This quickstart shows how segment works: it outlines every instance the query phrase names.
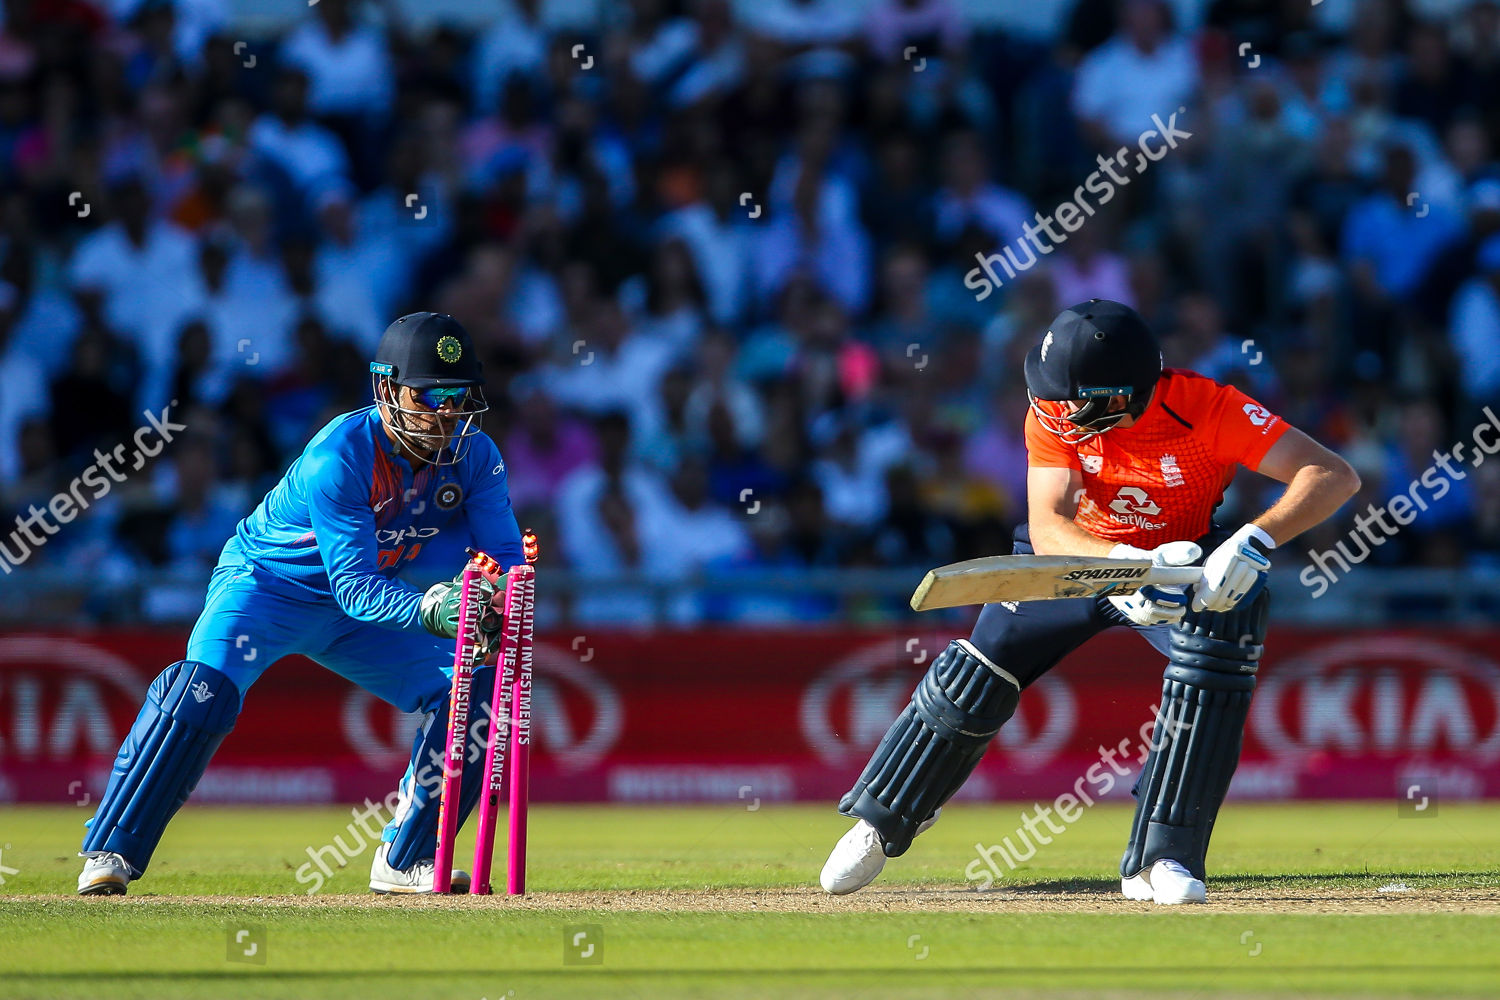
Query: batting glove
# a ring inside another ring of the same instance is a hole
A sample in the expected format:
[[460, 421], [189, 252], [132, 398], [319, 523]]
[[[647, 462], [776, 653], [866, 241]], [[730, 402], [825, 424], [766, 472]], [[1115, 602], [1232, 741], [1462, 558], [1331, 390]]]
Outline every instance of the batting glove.
[[1259, 593], [1271, 564], [1266, 553], [1275, 548], [1275, 540], [1257, 525], [1247, 523], [1213, 551], [1205, 562], [1202, 576], [1194, 588], [1192, 606], [1195, 611], [1226, 612]]
[[[1142, 626], [1178, 623], [1185, 615], [1188, 601], [1186, 585], [1161, 585], [1147, 584], [1133, 594], [1107, 597], [1111, 604], [1132, 623]], [[1155, 566], [1191, 566], [1202, 557], [1202, 547], [1191, 541], [1176, 541], [1166, 543], [1150, 551], [1123, 544], [1117, 545], [1110, 552], [1110, 558], [1149, 559]]]

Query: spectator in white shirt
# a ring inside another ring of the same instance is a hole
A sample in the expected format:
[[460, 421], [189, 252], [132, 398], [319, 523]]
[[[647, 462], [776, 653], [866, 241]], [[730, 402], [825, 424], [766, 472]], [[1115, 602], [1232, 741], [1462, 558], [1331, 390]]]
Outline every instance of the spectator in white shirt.
[[711, 421], [720, 408], [732, 427], [735, 443], [742, 449], [754, 448], [759, 445], [765, 434], [765, 414], [759, 395], [735, 374], [736, 344], [729, 332], [713, 328], [704, 334], [697, 347], [698, 376], [688, 396], [685, 406], [685, 424], [703, 441], [708, 440]]
[[612, 297], [598, 300], [589, 310], [583, 326], [570, 332], [565, 339], [569, 341], [567, 354], [544, 370], [541, 376], [544, 387], [561, 404], [586, 413], [627, 412], [633, 427], [654, 427], [658, 416], [654, 411], [659, 381], [680, 356], [677, 348], [666, 339], [647, 335], [633, 329], [621, 306]]
[[161, 390], [170, 365], [178, 331], [184, 320], [197, 311], [199, 300], [196, 287], [196, 247], [190, 235], [170, 223], [149, 217], [149, 197], [140, 179], [130, 176], [110, 190], [110, 202], [115, 209], [115, 219], [78, 242], [69, 267], [71, 285], [82, 299], [98, 298], [102, 316], [111, 328], [135, 347], [146, 373], [139, 398], [142, 407], [160, 403], [155, 394]]
[[[603, 413], [595, 423], [600, 459], [571, 473], [559, 486], [556, 509], [559, 543], [567, 563], [581, 576], [608, 578], [631, 573], [658, 580], [671, 578], [675, 561], [659, 542], [676, 527], [672, 523], [673, 504], [665, 483], [656, 473], [630, 460], [630, 423], [622, 412]], [[655, 602], [637, 586], [621, 588], [586, 588], [573, 610], [577, 620], [646, 626], [655, 620]]]
[[1083, 58], [1078, 68], [1072, 99], [1074, 112], [1095, 148], [1112, 153], [1120, 144], [1132, 145], [1143, 132], [1152, 127], [1153, 113], [1165, 119], [1188, 103], [1198, 84], [1198, 70], [1195, 55], [1187, 40], [1171, 32], [1169, 9], [1162, 0], [1125, 0], [1120, 32]]
[[704, 196], [672, 212], [661, 221], [661, 232], [664, 237], [681, 239], [692, 254], [697, 272], [703, 282], [710, 316], [716, 323], [731, 324], [741, 318], [745, 305], [749, 259], [749, 239], [747, 235], [747, 208], [739, 206], [735, 173], [728, 161], [718, 160], [706, 170]]
[[[669, 500], [670, 529], [649, 543], [659, 548], [660, 572], [667, 578], [687, 581], [697, 574], [747, 559], [753, 547], [742, 520], [727, 508], [712, 501], [709, 495], [709, 478], [706, 466], [699, 458], [688, 458], [681, 463], [671, 478]], [[679, 593], [668, 609], [668, 616], [675, 625], [686, 625], [701, 621], [705, 614], [706, 595], [694, 590]]]
[[300, 69], [286, 69], [278, 76], [273, 93], [273, 111], [261, 114], [249, 129], [249, 142], [252, 152], [277, 172], [279, 178], [307, 203], [321, 191], [347, 182], [349, 171], [348, 154], [338, 136], [310, 119], [307, 114], [308, 77]]
[[283, 43], [280, 53], [284, 64], [301, 68], [307, 75], [310, 84], [308, 107], [319, 116], [354, 116], [383, 117], [391, 107], [394, 75], [382, 31], [370, 24], [356, 24], [352, 17], [351, 0], [322, 0], [314, 9], [314, 17], [305, 18]]
[[319, 267], [314, 246], [303, 239], [290, 239], [283, 248], [283, 258], [290, 289], [294, 298], [294, 322], [309, 313], [319, 319], [332, 337], [351, 341], [362, 351], [372, 355], [387, 322], [377, 308], [373, 291], [361, 277], [346, 270], [330, 270], [326, 273]]
[[809, 274], [850, 313], [862, 312], [869, 294], [871, 247], [858, 215], [858, 197], [854, 185], [831, 167], [834, 137], [827, 123], [803, 128], [795, 156], [785, 158], [771, 184], [772, 219], [761, 231], [758, 249], [751, 257], [760, 298], [771, 301], [793, 276]]
[[393, 315], [406, 294], [410, 278], [410, 268], [400, 240], [391, 232], [367, 232], [360, 225], [349, 191], [332, 189], [321, 197], [317, 207], [317, 218], [322, 238], [315, 255], [315, 267], [320, 283], [363, 289], [362, 298], [368, 298], [379, 315]]

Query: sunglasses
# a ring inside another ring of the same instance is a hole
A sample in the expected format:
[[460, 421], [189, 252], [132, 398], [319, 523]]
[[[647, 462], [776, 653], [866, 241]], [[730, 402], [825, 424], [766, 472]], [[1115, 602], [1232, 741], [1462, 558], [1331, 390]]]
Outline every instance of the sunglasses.
[[437, 410], [446, 403], [451, 403], [454, 409], [459, 409], [467, 403], [471, 387], [440, 387], [442, 388], [411, 389], [414, 398], [420, 405], [430, 410]]

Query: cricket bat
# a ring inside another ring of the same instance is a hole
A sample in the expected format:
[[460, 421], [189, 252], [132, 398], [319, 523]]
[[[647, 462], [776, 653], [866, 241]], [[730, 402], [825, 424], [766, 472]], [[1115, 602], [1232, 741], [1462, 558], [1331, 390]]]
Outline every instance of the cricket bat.
[[979, 604], [1123, 595], [1133, 593], [1146, 585], [1194, 584], [1201, 576], [1202, 567], [1160, 567], [1146, 561], [1077, 556], [1004, 555], [985, 557], [942, 566], [928, 571], [911, 597], [910, 606], [917, 611]]

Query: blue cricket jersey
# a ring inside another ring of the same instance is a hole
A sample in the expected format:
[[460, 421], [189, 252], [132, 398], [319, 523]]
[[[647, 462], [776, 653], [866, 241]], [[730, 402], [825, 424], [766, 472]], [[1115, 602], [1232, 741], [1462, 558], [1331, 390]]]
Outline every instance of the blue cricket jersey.
[[462, 546], [470, 543], [507, 567], [523, 561], [520, 532], [509, 500], [504, 462], [491, 438], [477, 434], [464, 457], [452, 466], [423, 465], [416, 472], [385, 434], [377, 409], [371, 406], [332, 419], [315, 437], [254, 512], [242, 520], [221, 553], [219, 566], [253, 565], [312, 598], [331, 598], [350, 618], [398, 629], [417, 627], [421, 592], [394, 577], [425, 548], [443, 542], [455, 552], [453, 575], [463, 569]]

